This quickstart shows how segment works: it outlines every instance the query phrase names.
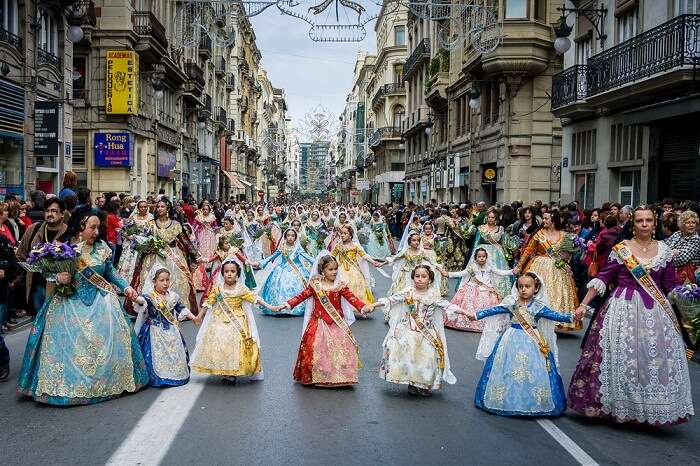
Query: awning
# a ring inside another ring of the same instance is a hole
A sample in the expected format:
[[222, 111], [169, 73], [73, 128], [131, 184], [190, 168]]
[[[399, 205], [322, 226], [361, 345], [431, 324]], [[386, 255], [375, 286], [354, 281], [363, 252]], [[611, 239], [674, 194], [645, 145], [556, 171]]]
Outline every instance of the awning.
[[223, 170], [222, 169], [222, 173], [229, 179], [231, 186], [232, 187], [238, 189], [245, 189], [245, 187], [240, 181], [235, 174], [235, 173]]
[[253, 186], [252, 184], [243, 179], [239, 179], [239, 183], [240, 181], [241, 183], [249, 188], [252, 188]]

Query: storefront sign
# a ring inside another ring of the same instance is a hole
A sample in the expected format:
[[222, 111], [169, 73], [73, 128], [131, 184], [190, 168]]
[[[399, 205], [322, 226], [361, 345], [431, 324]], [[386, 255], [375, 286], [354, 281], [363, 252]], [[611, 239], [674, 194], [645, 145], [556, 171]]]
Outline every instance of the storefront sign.
[[130, 167], [132, 163], [130, 137], [129, 133], [125, 132], [107, 132], [103, 133], [95, 133], [94, 142], [95, 165], [99, 167]]
[[173, 172], [176, 166], [176, 154], [172, 152], [161, 147], [160, 146], [158, 151], [157, 166], [157, 173], [158, 177], [165, 178], [171, 177], [171, 172]]
[[136, 115], [139, 111], [139, 56], [135, 51], [121, 50], [117, 51], [107, 51], [106, 62], [106, 88], [105, 105], [107, 114], [127, 114]]
[[495, 184], [497, 180], [497, 172], [495, 166], [484, 166], [482, 173], [482, 184]]
[[456, 187], [457, 170], [455, 164], [456, 155], [452, 155], [448, 157], [447, 176], [447, 187], [452, 188]]
[[365, 179], [362, 179], [358, 178], [356, 182], [356, 188], [360, 190], [369, 190], [370, 186], [369, 180]]
[[34, 127], [34, 156], [58, 156], [58, 144], [59, 116], [60, 106], [58, 102], [48, 101], [37, 101], [35, 104]]

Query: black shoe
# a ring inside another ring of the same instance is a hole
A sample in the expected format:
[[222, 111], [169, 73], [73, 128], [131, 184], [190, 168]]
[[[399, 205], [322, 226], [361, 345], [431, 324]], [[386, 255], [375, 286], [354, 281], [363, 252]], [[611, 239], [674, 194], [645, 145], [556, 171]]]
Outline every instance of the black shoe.
[[9, 365], [5, 365], [5, 366], [0, 367], [0, 382], [3, 382], [7, 380], [10, 372]]
[[427, 389], [420, 388], [419, 391], [420, 395], [423, 397], [428, 397], [432, 396], [432, 394], [431, 390]]
[[408, 392], [411, 396], [412, 395], [416, 396], [420, 394], [420, 389], [412, 385], [408, 385]]
[[233, 376], [225, 376], [224, 379], [225, 382], [232, 385], [235, 385], [237, 381], [237, 377]]

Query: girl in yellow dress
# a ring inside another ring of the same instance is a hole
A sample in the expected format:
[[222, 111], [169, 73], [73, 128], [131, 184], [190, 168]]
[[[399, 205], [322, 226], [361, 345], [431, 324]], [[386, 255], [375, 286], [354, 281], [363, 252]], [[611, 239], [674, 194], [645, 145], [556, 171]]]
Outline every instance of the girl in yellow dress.
[[375, 299], [371, 290], [374, 281], [371, 275], [367, 264], [370, 263], [376, 267], [380, 266], [380, 262], [368, 255], [358, 242], [354, 241], [354, 229], [349, 225], [341, 225], [339, 229], [340, 242], [336, 243], [330, 253], [338, 260], [339, 266], [339, 276], [341, 281], [347, 283], [352, 293], [366, 303], [374, 303]]
[[242, 269], [241, 264], [234, 259], [229, 258], [222, 263], [221, 276], [217, 278], [217, 284], [212, 288], [202, 309], [194, 323], [203, 323], [196, 337], [196, 345], [192, 355], [191, 367], [194, 372], [224, 376], [229, 381], [235, 382], [237, 377], [250, 377], [254, 380], [263, 380], [263, 374], [260, 356], [260, 341], [252, 310], [251, 304], [259, 304], [273, 310], [274, 308], [256, 295], [239, 280]]

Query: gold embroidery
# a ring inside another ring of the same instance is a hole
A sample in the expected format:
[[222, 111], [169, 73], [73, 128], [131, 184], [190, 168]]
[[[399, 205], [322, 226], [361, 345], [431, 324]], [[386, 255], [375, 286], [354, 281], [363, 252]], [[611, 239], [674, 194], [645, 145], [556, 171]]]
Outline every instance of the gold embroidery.
[[506, 389], [504, 385], [494, 385], [489, 387], [487, 394], [488, 400], [496, 404], [502, 405], [504, 402]]

